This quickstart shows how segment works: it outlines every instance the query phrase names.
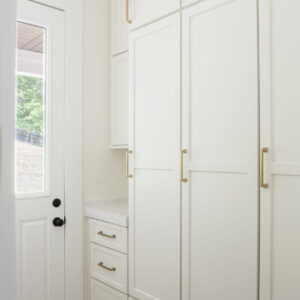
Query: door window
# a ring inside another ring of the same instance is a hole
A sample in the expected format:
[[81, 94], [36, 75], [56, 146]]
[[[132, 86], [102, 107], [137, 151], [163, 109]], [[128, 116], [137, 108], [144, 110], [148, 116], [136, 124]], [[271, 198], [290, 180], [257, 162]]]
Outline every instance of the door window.
[[16, 117], [15, 140], [15, 166], [16, 172], [15, 189], [17, 194], [23, 194], [42, 193], [47, 191], [47, 147], [48, 143], [47, 136], [47, 114], [46, 91], [45, 64], [45, 48], [46, 32], [45, 28], [21, 22], [17, 22], [17, 62], [16, 85]]

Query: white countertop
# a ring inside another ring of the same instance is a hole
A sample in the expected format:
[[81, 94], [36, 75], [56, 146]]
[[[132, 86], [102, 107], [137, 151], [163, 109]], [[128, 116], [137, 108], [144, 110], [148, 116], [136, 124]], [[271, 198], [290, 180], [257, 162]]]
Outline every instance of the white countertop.
[[125, 227], [128, 227], [128, 201], [127, 197], [122, 199], [101, 200], [86, 202], [85, 213], [86, 216], [92, 218], [102, 221], [114, 224]]

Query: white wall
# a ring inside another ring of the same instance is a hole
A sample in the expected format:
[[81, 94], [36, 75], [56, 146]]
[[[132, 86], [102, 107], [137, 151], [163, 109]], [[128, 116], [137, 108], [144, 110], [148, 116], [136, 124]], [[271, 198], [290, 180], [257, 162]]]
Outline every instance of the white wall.
[[15, 91], [14, 89], [15, 77], [15, 54], [16, 26], [16, 0], [0, 1], [0, 300], [15, 300], [15, 295], [16, 291], [15, 284], [15, 272], [16, 268], [15, 251], [15, 214], [14, 191], [14, 112]]
[[84, 169], [84, 197], [86, 201], [91, 201], [101, 199], [107, 199], [119, 197], [127, 197], [127, 180], [125, 176], [125, 150], [110, 150], [110, 47], [110, 0], [84, 0], [84, 92], [83, 103]]
[[[108, 199], [122, 197], [127, 197], [127, 180], [125, 176], [125, 150], [110, 150], [110, 64], [111, 60], [110, 53], [110, 0], [84, 0], [84, 10], [83, 49], [84, 53], [83, 58], [83, 124], [84, 178], [84, 200], [88, 201]], [[88, 243], [88, 232], [87, 223], [84, 221], [84, 256], [85, 300], [89, 299]]]

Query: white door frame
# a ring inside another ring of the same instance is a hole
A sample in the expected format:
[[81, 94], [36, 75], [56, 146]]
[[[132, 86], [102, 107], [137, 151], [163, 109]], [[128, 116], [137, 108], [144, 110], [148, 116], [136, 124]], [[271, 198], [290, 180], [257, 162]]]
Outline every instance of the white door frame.
[[[82, 0], [56, 0], [64, 7], [65, 15], [65, 49], [66, 53], [65, 60], [65, 157], [65, 213], [67, 222], [65, 229], [65, 282], [66, 300], [83, 300], [83, 181], [82, 176], [83, 172], [82, 153], [82, 25], [83, 7]], [[52, 0], [42, 1], [47, 2], [54, 3]]]
[[0, 7], [0, 36], [1, 40], [0, 55], [0, 149], [0, 254], [0, 299], [15, 300], [16, 294], [16, 260], [15, 229], [15, 214], [14, 191], [14, 176], [13, 172], [14, 168], [14, 135], [15, 87], [15, 54], [16, 40], [15, 36], [16, 26], [16, 0], [2, 1]]

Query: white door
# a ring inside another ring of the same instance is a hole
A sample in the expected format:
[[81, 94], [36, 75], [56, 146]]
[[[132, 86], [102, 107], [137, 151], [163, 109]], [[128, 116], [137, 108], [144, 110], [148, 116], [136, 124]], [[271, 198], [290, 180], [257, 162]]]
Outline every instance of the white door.
[[180, 300], [180, 194], [179, 171], [180, 135], [180, 16], [177, 14], [172, 16], [130, 34], [129, 68], [130, 72], [129, 103], [130, 127], [129, 148], [132, 152], [129, 156], [129, 280], [130, 294], [140, 300]]
[[112, 57], [111, 72], [111, 148], [128, 148], [128, 52]]
[[161, 17], [171, 13], [179, 9], [180, 9], [180, 0], [150, 0], [152, 1], [146, 0], [128, 0], [128, 15], [131, 23], [130, 28], [132, 29], [145, 24], [153, 21]]
[[17, 299], [28, 300], [64, 300], [64, 294], [64, 15], [62, 11], [28, 1], [19, 1], [18, 6], [17, 39], [16, 108], [16, 198], [17, 254], [17, 272], [18, 276]]
[[182, 147], [188, 152], [183, 154], [184, 176], [188, 181], [182, 183], [182, 222], [183, 226], [182, 247], [183, 254], [182, 261], [183, 300], [250, 300], [257, 299], [258, 245], [258, 108], [257, 41], [257, 12], [256, 1], [248, 0], [211, 0], [199, 4], [184, 11], [182, 16], [183, 30], [183, 62], [182, 137]]
[[267, 1], [260, 1], [260, 37], [261, 117], [261, 149], [268, 148], [262, 153], [264, 162], [261, 192], [261, 239], [260, 300], [298, 300], [300, 296], [300, 262], [299, 258], [300, 248], [300, 124], [299, 114], [300, 110], [300, 62], [299, 58], [300, 48], [300, 21], [299, 17], [300, 5], [299, 1], [271, 0]]

